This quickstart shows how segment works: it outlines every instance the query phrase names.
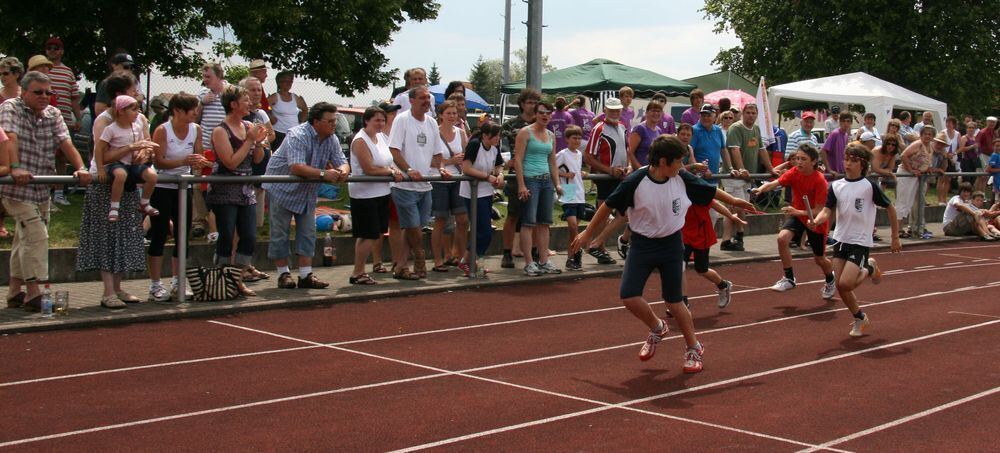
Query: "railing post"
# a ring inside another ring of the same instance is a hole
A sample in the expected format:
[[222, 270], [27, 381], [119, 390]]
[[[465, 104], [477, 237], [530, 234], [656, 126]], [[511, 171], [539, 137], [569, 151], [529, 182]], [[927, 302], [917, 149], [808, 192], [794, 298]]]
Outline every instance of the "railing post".
[[917, 179], [917, 185], [914, 202], [913, 213], [915, 230], [919, 236], [919, 237], [923, 239], [923, 233], [925, 229], [925, 223], [924, 219], [925, 211], [925, 195], [924, 186], [926, 178], [922, 173], [920, 176], [915, 176]]
[[478, 274], [477, 232], [478, 206], [478, 187], [479, 181], [473, 178], [470, 182], [470, 198], [469, 223], [470, 227], [468, 240], [469, 264], [470, 271], [469, 278], [476, 278]]
[[186, 278], [187, 258], [187, 226], [188, 220], [187, 209], [188, 201], [187, 196], [189, 176], [182, 175], [179, 179], [178, 188], [178, 225], [174, 225], [175, 241], [175, 247], [177, 247], [178, 257], [178, 273], [177, 277], [178, 285], [176, 291], [178, 302], [186, 302], [185, 292], [188, 283]]

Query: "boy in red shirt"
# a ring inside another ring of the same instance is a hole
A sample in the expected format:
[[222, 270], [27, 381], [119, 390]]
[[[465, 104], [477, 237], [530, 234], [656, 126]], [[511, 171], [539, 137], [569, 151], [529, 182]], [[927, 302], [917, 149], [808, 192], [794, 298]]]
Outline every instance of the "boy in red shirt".
[[[722, 278], [718, 272], [709, 267], [709, 253], [711, 248], [717, 241], [714, 223], [710, 215], [710, 209], [714, 209], [719, 213], [737, 224], [747, 226], [746, 222], [735, 215], [722, 204], [714, 200], [710, 205], [693, 205], [688, 209], [682, 231], [685, 262], [693, 259], [695, 270], [699, 275], [716, 285], [719, 294], [718, 305], [720, 309], [727, 307], [731, 301], [732, 283]], [[683, 300], [687, 305], [687, 295]]]

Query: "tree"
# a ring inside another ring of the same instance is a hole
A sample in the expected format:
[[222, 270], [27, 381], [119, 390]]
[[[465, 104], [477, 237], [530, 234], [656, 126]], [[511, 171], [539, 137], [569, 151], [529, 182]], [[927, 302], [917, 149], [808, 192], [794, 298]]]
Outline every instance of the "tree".
[[500, 89], [502, 78], [502, 61], [497, 59], [485, 60], [481, 54], [470, 70], [469, 81], [473, 86], [474, 90], [487, 101], [491, 103], [495, 103], [499, 101]]
[[61, 35], [66, 47], [66, 62], [92, 80], [103, 78], [108, 70], [105, 57], [127, 50], [141, 67], [156, 67], [170, 76], [196, 76], [198, 67], [206, 60], [206, 55], [194, 48], [199, 41], [212, 38], [211, 31], [221, 29], [233, 32], [237, 55], [247, 58], [263, 58], [275, 67], [294, 71], [303, 76], [320, 80], [336, 87], [340, 95], [349, 95], [372, 86], [385, 86], [393, 80], [396, 71], [385, 70], [388, 60], [381, 50], [405, 20], [425, 21], [437, 17], [439, 5], [431, 0], [335, 0], [319, 2], [294, 0], [274, 0], [258, 5], [235, 0], [134, 0], [127, 2], [110, 2], [103, 0], [56, 1], [41, 0], [37, 3], [6, 2], [3, 16], [18, 19], [7, 21], [6, 33], [0, 34], [0, 52], [24, 58], [42, 52], [42, 45], [51, 34]]
[[436, 66], [436, 62], [433, 62], [430, 71], [428, 75], [428, 81], [432, 86], [440, 84], [440, 78], [441, 78], [438, 67]]
[[926, 0], [904, 5], [892, 0], [871, 0], [863, 5], [851, 0], [831, 0], [776, 2], [765, 0], [705, 0], [705, 15], [716, 22], [715, 32], [731, 30], [740, 38], [742, 45], [719, 52], [712, 62], [741, 74], [766, 77], [770, 85], [843, 73], [862, 71], [948, 103], [950, 112], [968, 112], [978, 115], [1000, 107], [1000, 43], [996, 32], [1000, 27], [1000, 12], [993, 3], [976, 1], [938, 2]]
[[[513, 52], [515, 58], [511, 63], [510, 73], [511, 81], [520, 81], [526, 79], [527, 54], [525, 48], [521, 48]], [[541, 59], [542, 71], [543, 74], [556, 70], [557, 68], [549, 63], [547, 55], [543, 55]]]

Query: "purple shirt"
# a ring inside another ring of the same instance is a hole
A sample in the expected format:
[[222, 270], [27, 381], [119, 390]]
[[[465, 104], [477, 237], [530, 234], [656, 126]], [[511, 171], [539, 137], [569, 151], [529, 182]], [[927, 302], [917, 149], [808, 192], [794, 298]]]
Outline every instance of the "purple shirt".
[[[676, 134], [676, 129], [675, 120], [668, 114], [664, 113], [658, 126], [662, 129], [662, 133], [669, 134]], [[645, 115], [640, 119], [636, 125], [645, 123]]]
[[583, 136], [585, 140], [590, 137], [593, 127], [592, 120], [594, 117], [594, 113], [582, 108], [578, 108], [570, 111], [569, 113], [573, 118], [573, 124], [579, 126], [583, 131]]
[[661, 126], [654, 126], [654, 130], [650, 130], [645, 123], [640, 123], [633, 128], [631, 132], [636, 134], [640, 137], [640, 141], [634, 153], [641, 166], [648, 165], [648, 157], [649, 147], [655, 138], [662, 134], [667, 133]]
[[849, 132], [845, 133], [838, 129], [828, 135], [822, 149], [828, 153], [828, 162], [830, 167], [826, 170], [839, 173], [844, 173], [844, 156], [846, 147], [850, 140], [849, 136]]
[[[621, 116], [619, 121], [627, 130], [631, 130], [632, 122], [635, 117], [635, 111], [631, 107], [627, 107], [622, 110]], [[602, 113], [596, 117], [599, 122], [604, 120], [606, 114]]]
[[693, 126], [700, 121], [700, 110], [696, 110], [693, 106], [683, 112], [681, 119], [681, 122], [684, 123], [689, 124]]
[[560, 150], [567, 148], [567, 146], [564, 134], [567, 127], [574, 124], [574, 117], [567, 111], [563, 110], [561, 111], [557, 110], [552, 112], [550, 121], [548, 124], [547, 129], [554, 133], [556, 142], [556, 148]]

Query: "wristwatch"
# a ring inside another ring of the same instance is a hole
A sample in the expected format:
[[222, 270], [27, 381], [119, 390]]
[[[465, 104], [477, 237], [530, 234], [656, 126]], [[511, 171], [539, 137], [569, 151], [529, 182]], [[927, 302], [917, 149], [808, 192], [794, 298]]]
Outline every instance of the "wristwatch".
[[320, 170], [320, 179], [325, 179], [326, 170]]

